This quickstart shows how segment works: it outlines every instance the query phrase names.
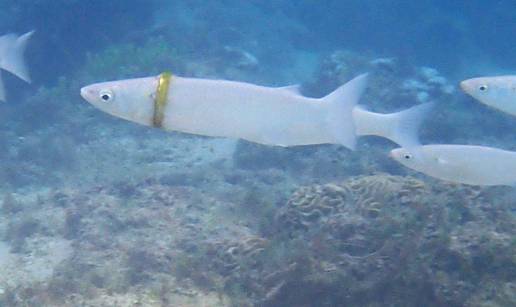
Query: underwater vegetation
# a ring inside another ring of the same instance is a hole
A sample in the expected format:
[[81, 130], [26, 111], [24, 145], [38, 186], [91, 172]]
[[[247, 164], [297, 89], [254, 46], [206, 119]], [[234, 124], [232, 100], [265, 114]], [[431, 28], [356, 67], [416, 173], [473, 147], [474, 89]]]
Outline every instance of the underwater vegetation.
[[[514, 238], [516, 226], [510, 202], [491, 202], [491, 193], [500, 193], [505, 188], [489, 189], [442, 183], [427, 183], [416, 178], [378, 174], [369, 176], [355, 176], [343, 181], [299, 188], [285, 201], [263, 200], [262, 193], [242, 194], [239, 202], [234, 202], [202, 192], [190, 185], [165, 185], [150, 179], [139, 183], [97, 188], [92, 190], [68, 189], [56, 190], [42, 198], [26, 202], [24, 208], [13, 212], [11, 196], [3, 202], [2, 208], [11, 212], [5, 235], [6, 242], [19, 248], [11, 248], [8, 257], [18, 256], [25, 260], [16, 275], [31, 277], [23, 285], [3, 287], [3, 304], [41, 302], [70, 306], [103, 301], [122, 304], [131, 299], [146, 306], [157, 306], [180, 300], [190, 301], [191, 306], [203, 300], [212, 300], [212, 306], [327, 306], [359, 305], [376, 306], [407, 304], [412, 305], [454, 306], [491, 304], [503, 306], [514, 304], [516, 242]], [[31, 264], [27, 260], [36, 252], [40, 258], [61, 257], [61, 262]], [[252, 214], [242, 214], [242, 206], [254, 208]], [[35, 272], [49, 270], [50, 276]]]

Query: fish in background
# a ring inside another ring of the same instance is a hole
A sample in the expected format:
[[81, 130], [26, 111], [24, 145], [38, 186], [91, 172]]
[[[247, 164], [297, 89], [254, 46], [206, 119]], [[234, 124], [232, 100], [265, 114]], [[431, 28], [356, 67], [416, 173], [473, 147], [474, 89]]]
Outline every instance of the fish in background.
[[[13, 33], [0, 36], [0, 68], [15, 75], [26, 82], [30, 83], [31, 81], [27, 67], [24, 60], [24, 55], [27, 44], [34, 32], [33, 30], [20, 36]], [[0, 101], [6, 101], [6, 94], [0, 71]]]
[[489, 147], [469, 145], [444, 145], [436, 144], [434, 145], [424, 145], [414, 149], [400, 148], [392, 150], [390, 154], [392, 158], [408, 168], [442, 180], [471, 185], [492, 186], [497, 185], [516, 186], [516, 152], [508, 151]]
[[516, 116], [516, 75], [508, 75], [506, 76], [484, 77], [474, 78], [462, 81], [460, 85], [463, 91], [484, 104], [492, 107], [512, 115]]
[[111, 115], [143, 125], [205, 136], [237, 138], [265, 145], [290, 146], [321, 144], [339, 144], [351, 149], [355, 148], [357, 135], [376, 135], [388, 138], [402, 146], [409, 147], [419, 143], [417, 139], [417, 128], [428, 110], [427, 106], [413, 108], [406, 111], [390, 114], [380, 114], [366, 111], [356, 105], [366, 87], [367, 75], [363, 74], [343, 85], [323, 98], [311, 98], [300, 95], [299, 86], [269, 87], [234, 81], [185, 78], [164, 73], [158, 76], [98, 83], [81, 88], [82, 97], [97, 108]]

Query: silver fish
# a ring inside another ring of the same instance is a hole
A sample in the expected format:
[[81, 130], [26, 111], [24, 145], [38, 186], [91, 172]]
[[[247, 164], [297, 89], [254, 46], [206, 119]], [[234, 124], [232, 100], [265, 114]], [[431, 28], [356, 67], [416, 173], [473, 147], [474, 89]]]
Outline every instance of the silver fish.
[[505, 75], [507, 76], [485, 77], [475, 78], [462, 81], [460, 85], [463, 91], [484, 104], [512, 115], [516, 116], [516, 76], [512, 75]]
[[81, 89], [81, 94], [84, 99], [99, 109], [114, 116], [144, 125], [165, 129], [207, 136], [238, 138], [262, 144], [280, 146], [292, 146], [318, 144], [340, 144], [354, 150], [357, 135], [379, 135], [400, 143], [404, 146], [411, 146], [418, 143], [415, 130], [427, 111], [426, 107], [416, 107], [404, 112], [389, 114], [380, 114], [366, 111], [356, 105], [366, 87], [367, 75], [361, 75], [338, 88], [333, 92], [319, 99], [302, 96], [295, 86], [275, 88], [234, 81], [187, 78], [163, 74], [159, 76], [99, 83], [87, 86]]
[[467, 145], [437, 145], [424, 145], [413, 149], [399, 148], [392, 150], [390, 154], [392, 158], [408, 168], [442, 180], [465, 184], [486, 186], [501, 185], [512, 186], [516, 185], [516, 152], [508, 151], [490, 147]]

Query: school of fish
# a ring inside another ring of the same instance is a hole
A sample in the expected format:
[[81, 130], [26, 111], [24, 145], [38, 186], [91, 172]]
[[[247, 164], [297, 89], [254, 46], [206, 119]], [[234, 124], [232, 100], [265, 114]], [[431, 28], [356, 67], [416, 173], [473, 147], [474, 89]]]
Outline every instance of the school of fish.
[[[358, 103], [367, 85], [367, 74], [358, 76], [322, 98], [309, 98], [299, 93], [299, 86], [269, 87], [235, 81], [189, 78], [164, 73], [157, 76], [98, 83], [83, 87], [80, 92], [81, 96], [96, 108], [111, 115], [143, 125], [162, 129], [206, 136], [234, 138], [271, 146], [292, 146], [326, 144], [338, 144], [354, 150], [358, 136], [374, 135], [389, 139], [401, 147], [389, 152], [392, 158], [408, 168], [442, 180], [473, 185], [491, 186], [496, 185], [516, 186], [516, 152], [483, 146], [440, 144], [421, 145], [418, 136], [419, 126], [435, 104], [424, 103], [396, 113], [383, 114], [371, 112]], [[464, 92], [484, 104], [512, 115], [516, 115], [516, 76], [495, 76], [469, 79], [461, 82], [460, 86]], [[10, 34], [0, 36], [0, 69], [7, 71], [27, 82], [31, 82], [24, 58], [26, 46], [34, 31], [22, 35]], [[5, 88], [0, 74], [0, 100], [6, 101]]]

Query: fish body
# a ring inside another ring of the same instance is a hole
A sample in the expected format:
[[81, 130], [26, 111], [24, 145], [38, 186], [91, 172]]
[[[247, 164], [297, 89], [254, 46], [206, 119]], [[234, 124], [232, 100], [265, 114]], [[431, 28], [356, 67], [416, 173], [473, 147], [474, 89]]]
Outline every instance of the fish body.
[[[297, 91], [297, 86], [275, 88], [234, 81], [187, 78], [176, 76], [171, 77], [167, 90], [166, 101], [161, 111], [160, 128], [206, 136], [238, 138], [261, 144], [280, 146], [291, 146], [321, 144], [340, 144], [354, 150], [357, 134], [353, 112], [366, 86], [367, 75], [363, 74], [353, 79], [323, 98], [311, 98], [303, 96]], [[106, 82], [90, 85], [80, 89], [83, 98], [99, 109], [112, 115], [147, 126], [156, 126], [156, 102], [160, 93], [159, 88], [162, 76]], [[359, 132], [372, 132], [366, 128], [368, 119], [359, 121]]]
[[239, 138], [262, 144], [285, 146], [306, 145], [328, 143], [336, 143], [353, 148], [355, 135], [344, 127], [339, 131], [343, 123], [350, 123], [349, 116], [350, 112], [344, 109], [351, 109], [357, 102], [365, 87], [365, 77], [361, 77], [321, 101], [317, 99], [305, 97], [287, 89], [264, 87], [246, 83], [229, 81], [183, 78], [175, 78], [171, 86], [169, 98], [171, 107], [166, 109], [164, 129], [209, 136]]
[[444, 145], [437, 144], [433, 145], [424, 145], [413, 149], [399, 148], [391, 151], [391, 157], [405, 166], [414, 170], [439, 179], [453, 182], [474, 185], [490, 186], [499, 185], [514, 186], [516, 183], [516, 152], [508, 151], [490, 147], [467, 145]]
[[[307, 98], [288, 88], [275, 88], [234, 81], [187, 78], [176, 76], [171, 78], [163, 114], [163, 120], [159, 128], [207, 136], [238, 138], [262, 144], [284, 146], [337, 143], [354, 149], [355, 144], [355, 135], [351, 117], [351, 109], [355, 106], [366, 86], [366, 75], [361, 75], [322, 99]], [[144, 125], [154, 126], [156, 91], [160, 80], [159, 76], [94, 84], [81, 89], [81, 95], [96, 107], [112, 115]], [[108, 97], [108, 101], [102, 100]]]
[[[24, 55], [27, 44], [34, 32], [33, 30], [20, 36], [13, 34], [7, 34], [0, 37], [0, 68], [13, 74], [30, 84], [31, 80], [28, 69], [25, 63]], [[5, 101], [6, 99], [5, 88], [0, 75], [0, 100]]]
[[460, 85], [463, 91], [484, 104], [512, 115], [516, 116], [516, 75], [505, 75], [507, 76], [484, 77], [470, 79], [462, 81]]

